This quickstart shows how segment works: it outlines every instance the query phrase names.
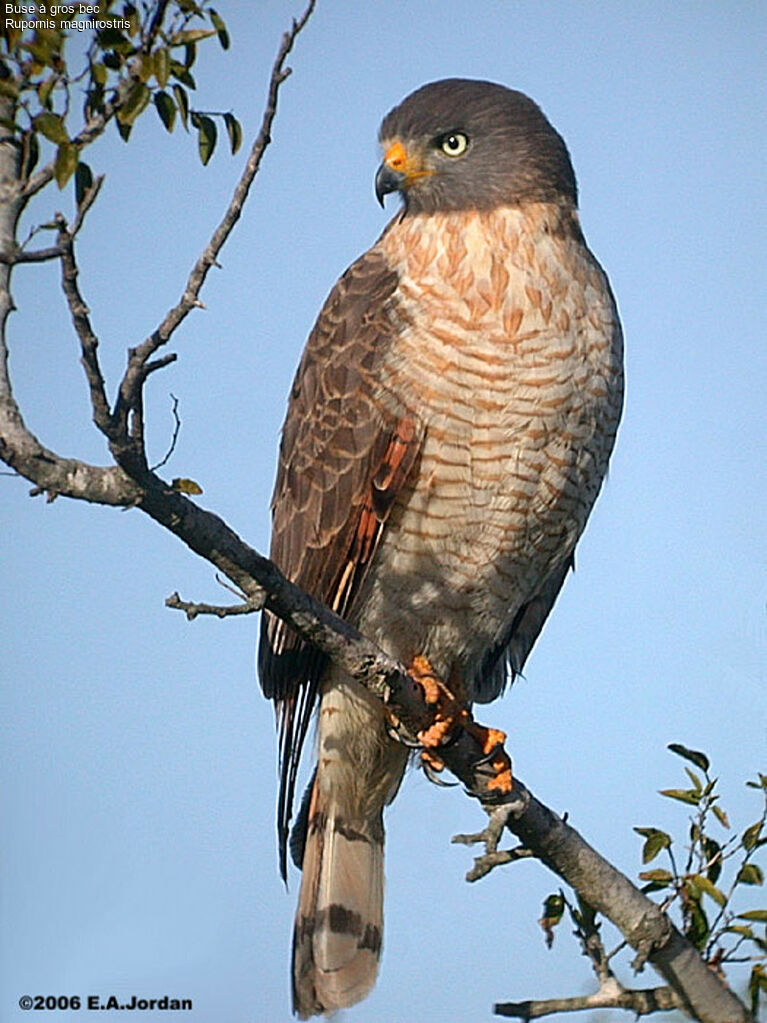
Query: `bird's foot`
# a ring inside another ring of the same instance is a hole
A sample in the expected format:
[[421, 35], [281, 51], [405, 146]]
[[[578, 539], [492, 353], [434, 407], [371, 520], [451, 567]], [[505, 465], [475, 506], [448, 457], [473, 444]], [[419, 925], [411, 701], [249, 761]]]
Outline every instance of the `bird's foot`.
[[[457, 724], [464, 724], [464, 717], [469, 713], [448, 687], [433, 670], [427, 658], [419, 655], [414, 657], [408, 669], [409, 673], [423, 689], [425, 702], [434, 707], [434, 717], [431, 725], [426, 729], [419, 732], [417, 736], [425, 751], [431, 751], [444, 744]], [[437, 764], [444, 766], [438, 756], [433, 755], [429, 763], [433, 770], [441, 769]]]
[[492, 778], [487, 782], [487, 789], [499, 794], [506, 794], [511, 792], [513, 784], [511, 760], [503, 747], [507, 737], [503, 731], [478, 724], [471, 717], [464, 724], [464, 728], [478, 741], [494, 773]]
[[444, 763], [436, 751], [449, 740], [452, 733], [459, 725], [477, 740], [484, 755], [483, 761], [489, 764], [494, 774], [487, 783], [487, 789], [500, 796], [511, 792], [513, 783], [510, 759], [503, 746], [507, 736], [503, 731], [481, 725], [475, 722], [465, 700], [459, 699], [434, 671], [426, 657], [419, 655], [414, 658], [409, 667], [409, 673], [423, 688], [426, 703], [433, 706], [435, 710], [434, 718], [430, 727], [418, 733], [417, 738], [424, 748], [420, 759], [430, 773], [442, 771]]

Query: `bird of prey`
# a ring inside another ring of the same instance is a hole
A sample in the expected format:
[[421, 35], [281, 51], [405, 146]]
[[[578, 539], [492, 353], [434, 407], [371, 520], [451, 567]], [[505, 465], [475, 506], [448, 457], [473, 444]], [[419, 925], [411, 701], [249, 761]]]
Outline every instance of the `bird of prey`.
[[[403, 204], [375, 244], [342, 275], [321, 310], [298, 367], [283, 428], [274, 498], [271, 557], [285, 574], [406, 665], [426, 665], [467, 703], [491, 701], [521, 670], [573, 563], [573, 553], [605, 476], [623, 404], [622, 333], [608, 279], [586, 244], [578, 220], [576, 182], [566, 144], [535, 103], [518, 91], [485, 81], [449, 79], [422, 86], [385, 116], [379, 134], [384, 156], [375, 180], [376, 195], [399, 192]], [[293, 942], [293, 1008], [302, 1019], [343, 1008], [365, 997], [375, 982], [382, 941], [383, 809], [397, 794], [409, 751], [389, 736], [381, 703], [276, 618], [265, 612], [258, 655], [263, 692], [277, 703], [282, 771], [278, 821], [283, 876], [299, 754], [318, 701], [317, 764], [289, 843], [293, 858], [303, 871]]]

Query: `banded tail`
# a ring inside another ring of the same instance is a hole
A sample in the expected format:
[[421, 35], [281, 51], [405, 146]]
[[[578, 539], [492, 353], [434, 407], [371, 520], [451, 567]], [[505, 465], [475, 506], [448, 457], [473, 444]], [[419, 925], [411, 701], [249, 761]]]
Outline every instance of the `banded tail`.
[[[341, 679], [327, 685], [320, 708], [317, 769], [306, 806], [302, 808], [305, 839], [302, 860], [303, 874], [293, 935], [293, 1010], [301, 1019], [332, 1012], [354, 1004], [366, 996], [375, 983], [382, 944], [383, 917], [384, 843], [383, 809], [398, 789], [407, 759], [407, 750], [387, 737], [380, 703], [356, 683]], [[301, 850], [294, 848], [294, 855], [301, 859]]]

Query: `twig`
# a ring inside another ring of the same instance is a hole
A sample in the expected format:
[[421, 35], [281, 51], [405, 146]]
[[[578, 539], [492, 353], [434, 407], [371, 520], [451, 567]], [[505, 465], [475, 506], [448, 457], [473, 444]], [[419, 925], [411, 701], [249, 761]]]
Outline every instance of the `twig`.
[[239, 605], [225, 606], [220, 606], [203, 603], [194, 603], [181, 600], [179, 593], [175, 592], [165, 600], [165, 607], [184, 611], [188, 620], [193, 620], [199, 615], [213, 615], [219, 618], [250, 614], [260, 611], [263, 607], [267, 596], [264, 591], [259, 598], [255, 598]]
[[179, 400], [174, 394], [169, 395], [173, 400], [172, 413], [174, 420], [174, 427], [170, 445], [163, 459], [155, 465], [151, 467], [150, 471], [155, 472], [166, 464], [172, 456], [175, 450], [181, 426], [181, 419], [178, 413]]
[[498, 1003], [494, 1007], [494, 1013], [499, 1016], [519, 1019], [527, 1021], [558, 1013], [581, 1011], [586, 1009], [607, 1008], [625, 1009], [632, 1012], [638, 1017], [658, 1012], [682, 1008], [682, 1003], [671, 988], [665, 986], [652, 989], [626, 989], [616, 982], [609, 981], [596, 992], [590, 995], [541, 1000], [528, 1000], [521, 1002]]
[[466, 881], [472, 882], [482, 878], [497, 866], [535, 856], [531, 850], [521, 845], [509, 850], [498, 850], [497, 846], [512, 812], [524, 811], [526, 792], [520, 794], [521, 801], [517, 807], [508, 804], [488, 810], [490, 820], [486, 828], [477, 833], [453, 835], [451, 843], [467, 845], [485, 844], [485, 854], [474, 858], [474, 866], [466, 873]]
[[15, 251], [7, 252], [0, 252], [0, 263], [11, 266], [27, 263], [39, 263], [60, 258], [61, 250], [59, 246], [51, 246], [42, 249], [26, 251], [21, 248]]

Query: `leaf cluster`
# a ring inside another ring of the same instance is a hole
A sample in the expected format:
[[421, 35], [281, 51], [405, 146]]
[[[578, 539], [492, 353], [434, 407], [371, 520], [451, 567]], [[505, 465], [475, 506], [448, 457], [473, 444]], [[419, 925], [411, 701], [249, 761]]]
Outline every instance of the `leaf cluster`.
[[[84, 30], [74, 32], [64, 17], [38, 16], [39, 27], [22, 30], [11, 27], [7, 18], [0, 43], [0, 95], [12, 101], [12, 116], [3, 118], [1, 125], [15, 135], [21, 156], [22, 178], [29, 178], [39, 159], [41, 138], [56, 146], [52, 173], [61, 189], [83, 167], [77, 182], [78, 202], [92, 175], [80, 154], [112, 119], [122, 139], [127, 142], [137, 119], [152, 105], [166, 130], [172, 132], [178, 119], [186, 131], [196, 130], [200, 160], [207, 165], [217, 143], [216, 117], [222, 119], [233, 155], [242, 143], [242, 127], [232, 113], [200, 113], [190, 104], [190, 93], [197, 89], [193, 71], [199, 44], [214, 36], [225, 50], [230, 42], [226, 25], [216, 10], [204, 0], [161, 0], [136, 6], [128, 1], [118, 7], [112, 0], [101, 0], [99, 14], [78, 16]], [[81, 99], [81, 123], [73, 128], [73, 104]], [[85, 54], [69, 42], [73, 34], [86, 43]], [[67, 44], [78, 55], [72, 68], [67, 51]]]
[[711, 776], [709, 758], [703, 753], [675, 743], [667, 748], [696, 767], [696, 771], [685, 765], [690, 787], [663, 789], [660, 795], [695, 808], [690, 818], [683, 860], [678, 861], [675, 840], [666, 831], [653, 827], [637, 827], [633, 830], [643, 837], [642, 862], [648, 864], [664, 853], [669, 866], [654, 867], [639, 874], [645, 893], [664, 892], [664, 908], [679, 908], [684, 933], [712, 967], [720, 969], [730, 962], [751, 962], [752, 966], [749, 989], [752, 1011], [756, 1013], [761, 993], [767, 992], [767, 908], [750, 908], [737, 913], [746, 890], [764, 885], [764, 870], [754, 859], [759, 850], [767, 844], [767, 775], [759, 774], [758, 779], [745, 783], [762, 794], [761, 816], [737, 835], [732, 828], [727, 814], [721, 805], [717, 778]]
[[[709, 759], [704, 753], [671, 743], [668, 748], [695, 768], [684, 765], [690, 787], [662, 789], [660, 795], [694, 808], [689, 824], [682, 863], [677, 861], [678, 842], [666, 831], [652, 826], [633, 828], [643, 839], [642, 864], [650, 864], [663, 854], [669, 865], [655, 866], [640, 873], [644, 893], [663, 892], [663, 909], [675, 908], [680, 913], [683, 932], [711, 967], [722, 973], [728, 964], [750, 963], [749, 997], [754, 1015], [758, 1012], [760, 996], [767, 992], [767, 908], [744, 908], [744, 894], [764, 885], [764, 870], [754, 859], [767, 842], [767, 774], [745, 784], [762, 794], [761, 816], [741, 832], [736, 834], [720, 801], [717, 778], [711, 776]], [[568, 912], [576, 935], [601, 981], [611, 973], [609, 965], [614, 955], [622, 949], [623, 943], [606, 955], [599, 936], [599, 922], [595, 911], [579, 897], [574, 906], [561, 890], [546, 897], [540, 922], [548, 948], [553, 944], [556, 928]]]

